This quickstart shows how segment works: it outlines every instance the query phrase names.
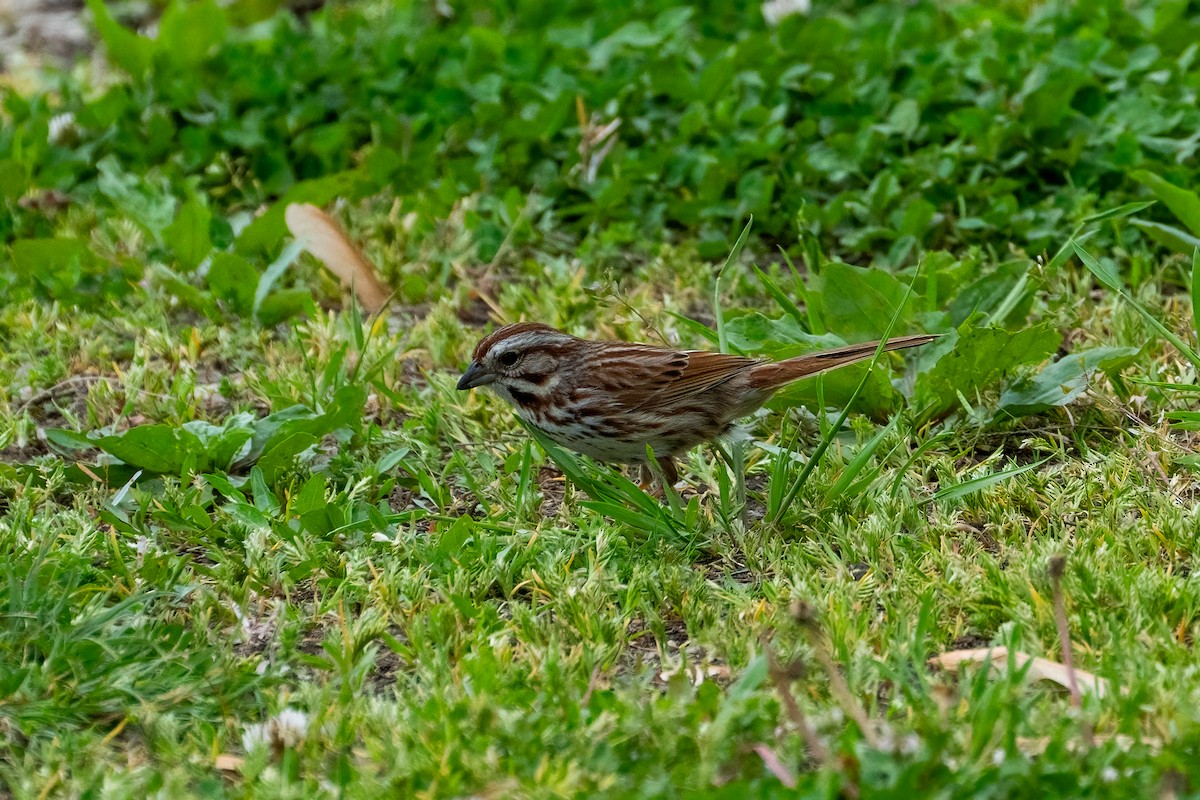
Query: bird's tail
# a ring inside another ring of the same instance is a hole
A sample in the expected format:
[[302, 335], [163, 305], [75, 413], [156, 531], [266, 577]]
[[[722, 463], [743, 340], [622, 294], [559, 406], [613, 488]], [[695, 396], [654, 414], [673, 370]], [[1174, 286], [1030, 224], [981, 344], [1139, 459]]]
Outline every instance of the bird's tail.
[[[750, 375], [751, 385], [761, 389], [777, 389], [796, 380], [816, 373], [871, 357], [879, 347], [879, 342], [875, 341], [799, 356], [779, 362], [765, 363], [755, 366]], [[884, 351], [900, 350], [920, 346], [937, 339], [938, 335], [921, 334], [888, 339], [883, 346]]]

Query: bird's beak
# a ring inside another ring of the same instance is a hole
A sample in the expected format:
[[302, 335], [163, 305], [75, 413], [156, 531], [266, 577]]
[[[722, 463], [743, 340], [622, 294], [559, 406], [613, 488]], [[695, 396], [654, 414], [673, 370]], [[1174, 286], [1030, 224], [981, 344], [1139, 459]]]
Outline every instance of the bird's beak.
[[486, 372], [477, 362], [472, 361], [467, 370], [462, 376], [459, 381], [456, 388], [459, 390], [465, 390], [492, 383], [496, 380], [496, 375]]

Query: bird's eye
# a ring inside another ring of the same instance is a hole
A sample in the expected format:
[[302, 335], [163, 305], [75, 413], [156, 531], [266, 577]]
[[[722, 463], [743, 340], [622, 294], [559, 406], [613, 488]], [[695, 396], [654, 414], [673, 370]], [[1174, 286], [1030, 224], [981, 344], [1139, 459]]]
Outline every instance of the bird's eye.
[[508, 367], [514, 366], [517, 362], [519, 358], [519, 354], [515, 351], [508, 351], [503, 353], [499, 356], [499, 360], [502, 365]]

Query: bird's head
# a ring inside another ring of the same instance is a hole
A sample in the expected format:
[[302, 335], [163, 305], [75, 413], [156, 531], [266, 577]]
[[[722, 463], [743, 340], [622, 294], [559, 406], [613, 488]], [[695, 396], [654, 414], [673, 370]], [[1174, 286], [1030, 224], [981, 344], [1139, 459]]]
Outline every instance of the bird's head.
[[462, 390], [488, 385], [505, 399], [524, 405], [523, 398], [539, 397], [548, 393], [560, 372], [561, 367], [579, 341], [574, 337], [540, 323], [524, 322], [503, 327], [481, 340], [474, 349], [470, 365], [457, 384], [457, 389]]

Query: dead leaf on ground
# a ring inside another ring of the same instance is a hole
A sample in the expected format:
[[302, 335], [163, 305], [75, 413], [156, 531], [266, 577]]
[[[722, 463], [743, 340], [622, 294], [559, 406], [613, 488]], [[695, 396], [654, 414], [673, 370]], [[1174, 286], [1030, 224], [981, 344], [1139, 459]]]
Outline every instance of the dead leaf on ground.
[[335, 220], [320, 209], [310, 204], [290, 204], [285, 211], [285, 221], [290, 232], [310, 253], [318, 259], [346, 285], [352, 287], [359, 301], [368, 312], [373, 314], [382, 309], [391, 292], [378, 276], [374, 267], [350, 240]]
[[[1030, 663], [1027, 675], [1030, 680], [1048, 680], [1069, 689], [1070, 683], [1065, 665], [1045, 658], [1033, 656], [1021, 651], [1010, 651], [1003, 647], [951, 651], [932, 657], [928, 660], [928, 664], [949, 670], [958, 669], [964, 664], [989, 663], [995, 668], [1002, 669], [1011, 661], [1020, 670]], [[1086, 671], [1076, 668], [1074, 672], [1077, 683], [1082, 693], [1103, 697], [1109, 692], [1106, 680]]]
[[244, 764], [244, 758], [233, 754], [221, 754], [216, 757], [214, 766], [218, 771], [229, 772], [240, 772]]

